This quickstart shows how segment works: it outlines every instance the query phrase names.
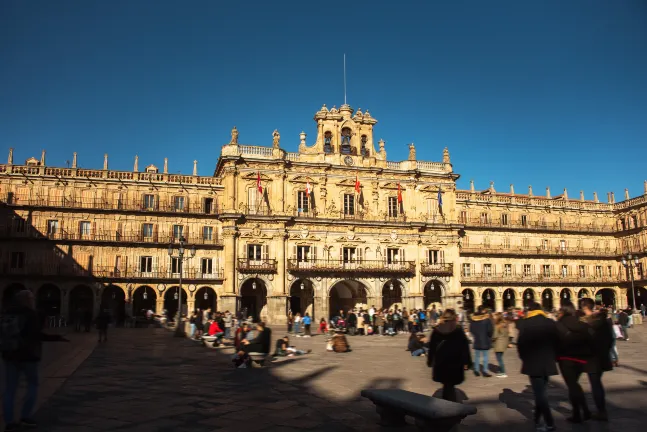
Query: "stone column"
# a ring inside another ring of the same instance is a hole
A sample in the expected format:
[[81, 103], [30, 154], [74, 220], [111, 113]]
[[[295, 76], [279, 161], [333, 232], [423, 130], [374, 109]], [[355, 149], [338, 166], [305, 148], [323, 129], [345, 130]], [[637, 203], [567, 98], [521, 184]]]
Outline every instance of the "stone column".
[[495, 304], [496, 312], [502, 312], [504, 309], [504, 303], [503, 298], [496, 298], [495, 300]]
[[161, 293], [157, 292], [158, 295], [156, 301], [156, 308], [155, 313], [157, 314], [161, 314], [164, 309], [164, 292]]
[[523, 293], [520, 295], [516, 295], [515, 298], [515, 308], [519, 308], [519, 309], [523, 308]]
[[69, 292], [71, 292], [67, 289], [63, 288], [62, 290], [61, 288], [61, 309], [60, 313], [62, 317], [64, 317], [67, 322], [68, 320], [69, 325], [71, 320], [69, 308]]
[[279, 234], [275, 239], [276, 251], [277, 273], [274, 285], [274, 292], [269, 293], [268, 304], [269, 309], [268, 314], [268, 322], [272, 324], [285, 324], [287, 319], [286, 312], [287, 303], [286, 282], [286, 249], [287, 237], [284, 227], [279, 228]]
[[224, 281], [223, 285], [224, 293], [219, 299], [218, 306], [221, 310], [237, 311], [236, 292], [237, 285], [236, 274], [236, 227], [232, 225], [223, 226], [224, 250]]

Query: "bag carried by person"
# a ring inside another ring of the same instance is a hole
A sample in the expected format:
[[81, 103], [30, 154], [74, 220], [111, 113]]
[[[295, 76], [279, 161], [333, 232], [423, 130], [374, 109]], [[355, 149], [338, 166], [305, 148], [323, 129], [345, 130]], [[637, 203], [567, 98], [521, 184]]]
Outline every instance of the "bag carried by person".
[[620, 325], [616, 324], [612, 326], [613, 327], [616, 339], [623, 339], [624, 337], [624, 336], [620, 327]]
[[0, 316], [0, 352], [13, 352], [19, 349], [23, 342], [22, 332], [25, 324], [24, 317], [17, 315], [8, 314]]

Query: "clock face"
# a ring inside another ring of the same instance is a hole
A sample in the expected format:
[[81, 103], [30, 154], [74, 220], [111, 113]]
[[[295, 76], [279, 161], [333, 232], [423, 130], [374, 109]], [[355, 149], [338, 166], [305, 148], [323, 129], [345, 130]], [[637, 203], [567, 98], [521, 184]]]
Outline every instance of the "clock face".
[[352, 157], [350, 156], [346, 156], [344, 159], [344, 163], [349, 166], [352, 166], [354, 162]]

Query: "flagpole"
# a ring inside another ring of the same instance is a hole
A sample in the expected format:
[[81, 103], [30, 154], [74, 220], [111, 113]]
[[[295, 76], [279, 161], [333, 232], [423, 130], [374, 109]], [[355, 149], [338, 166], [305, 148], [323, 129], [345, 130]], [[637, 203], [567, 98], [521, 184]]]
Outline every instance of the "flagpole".
[[344, 102], [345, 106], [347, 104], [346, 89], [346, 54], [344, 53], [343, 71], [344, 81]]

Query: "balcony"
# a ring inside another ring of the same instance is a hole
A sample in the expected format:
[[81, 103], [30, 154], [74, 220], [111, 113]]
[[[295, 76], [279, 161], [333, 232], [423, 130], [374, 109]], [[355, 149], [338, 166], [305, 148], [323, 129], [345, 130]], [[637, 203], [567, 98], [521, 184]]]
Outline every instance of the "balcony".
[[421, 274], [425, 276], [453, 276], [453, 263], [439, 263], [435, 264], [425, 263], [421, 263]]
[[296, 259], [288, 259], [288, 271], [295, 273], [301, 272], [308, 273], [315, 273], [324, 272], [335, 273], [346, 272], [350, 273], [397, 274], [414, 274], [416, 266], [414, 261], [401, 261], [388, 263], [383, 260], [366, 260], [351, 262], [346, 262], [338, 260], [331, 260], [317, 259], [305, 261], [299, 261]]
[[590, 224], [568, 223], [544, 223], [533, 221], [529, 221], [524, 224], [519, 221], [515, 222], [509, 222], [504, 224], [500, 221], [485, 221], [478, 219], [473, 220], [461, 221], [467, 228], [498, 229], [523, 230], [543, 231], [566, 232], [610, 233], [618, 231], [612, 224], [600, 226]]
[[588, 284], [619, 283], [622, 281], [616, 276], [610, 276], [606, 275], [594, 276], [565, 275], [565, 276], [554, 274], [547, 275], [541, 274], [495, 274], [481, 273], [477, 274], [461, 275], [461, 284], [467, 284], [474, 283], [481, 284], [485, 283], [512, 284], [516, 283], [521, 284]]
[[277, 263], [275, 259], [271, 259], [253, 260], [245, 258], [238, 258], [238, 271], [242, 273], [277, 273]]
[[[12, 269], [5, 265], [0, 269], [0, 273], [4, 276], [41, 277], [42, 276], [50, 277], [83, 278], [110, 281], [123, 281], [125, 282], [133, 280], [177, 281], [179, 278], [179, 273], [174, 273], [169, 269], [153, 269], [149, 272], [143, 272], [135, 268], [125, 268], [121, 269], [113, 266], [96, 266], [89, 270], [81, 267], [76, 264], [70, 265], [48, 263], [46, 262], [34, 262], [22, 268]], [[213, 281], [224, 279], [222, 269], [214, 270], [210, 273], [203, 273], [200, 269], [192, 268], [185, 268], [183, 272], [183, 280], [188, 281]]]
[[40, 198], [22, 199], [19, 197], [14, 197], [3, 201], [8, 205], [15, 207], [56, 208], [61, 209], [84, 209], [104, 211], [144, 212], [153, 213], [168, 213], [185, 214], [208, 215], [217, 215], [222, 213], [222, 208], [217, 202], [207, 205], [202, 201], [187, 203], [183, 205], [177, 205], [174, 201], [161, 202], [157, 202], [153, 205], [145, 205], [143, 199], [129, 200], [108, 200], [99, 198], [95, 199], [65, 198]]
[[482, 245], [476, 246], [465, 246], [461, 248], [460, 255], [485, 255], [516, 256], [547, 256], [582, 257], [593, 257], [612, 258], [620, 255], [620, 252], [614, 249], [610, 249], [592, 248], [588, 249], [580, 248], [563, 248], [559, 247], [553, 248], [548, 247], [546, 248], [540, 246], [536, 247], [525, 247], [505, 248], [501, 246], [495, 248]]
[[[136, 244], [167, 245], [171, 243], [177, 243], [180, 238], [170, 234], [164, 234], [154, 233], [147, 235], [140, 231], [121, 232], [115, 231], [100, 231], [87, 233], [83, 233], [79, 231], [73, 231], [59, 230], [53, 233], [42, 233], [31, 227], [21, 232], [5, 228], [0, 228], [0, 239], [17, 239], [48, 240], [65, 243], [100, 243], [123, 244]], [[211, 246], [222, 246], [222, 240], [216, 236], [209, 238], [205, 238], [199, 234], [194, 236], [185, 236], [185, 240], [188, 245]]]

